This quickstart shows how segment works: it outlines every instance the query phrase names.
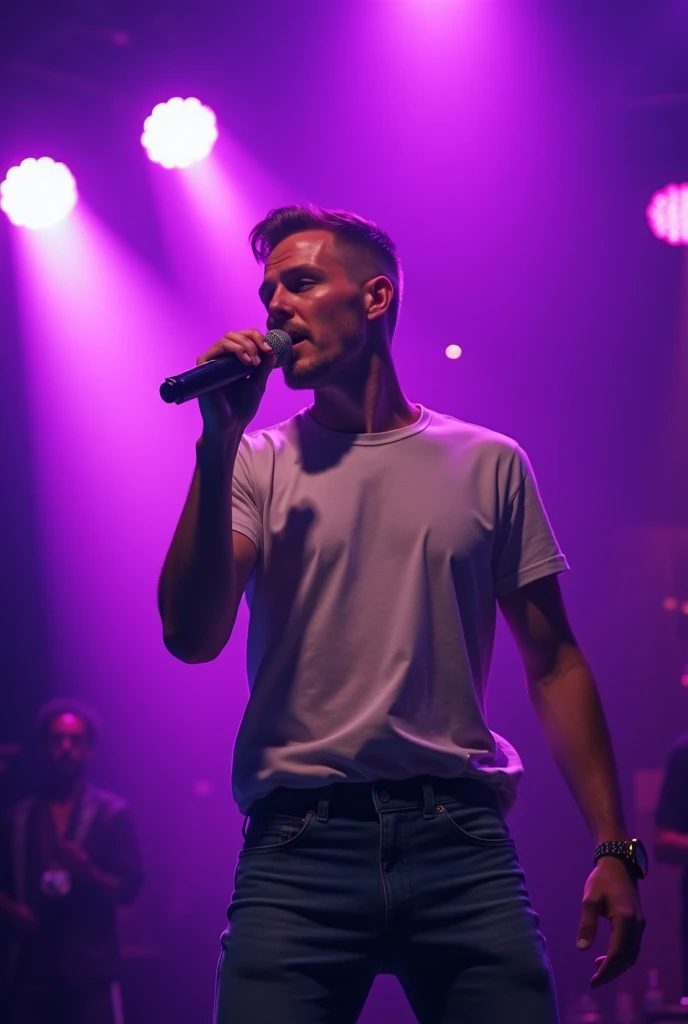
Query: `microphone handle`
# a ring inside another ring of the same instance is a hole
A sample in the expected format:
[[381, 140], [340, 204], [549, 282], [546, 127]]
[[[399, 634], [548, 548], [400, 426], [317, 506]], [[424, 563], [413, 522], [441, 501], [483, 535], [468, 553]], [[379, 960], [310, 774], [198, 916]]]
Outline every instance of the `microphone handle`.
[[257, 367], [245, 365], [237, 356], [229, 354], [218, 359], [211, 360], [174, 376], [166, 379], [160, 387], [160, 395], [164, 402], [169, 403], [182, 404], [210, 391], [220, 388], [250, 375]]

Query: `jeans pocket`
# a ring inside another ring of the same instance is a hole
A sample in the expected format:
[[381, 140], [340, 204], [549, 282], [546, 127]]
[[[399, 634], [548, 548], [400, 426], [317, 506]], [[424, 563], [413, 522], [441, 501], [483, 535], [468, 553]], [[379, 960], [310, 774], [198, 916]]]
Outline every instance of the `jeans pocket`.
[[250, 854], [280, 850], [286, 847], [290, 847], [304, 836], [314, 817], [314, 812], [310, 811], [305, 818], [274, 812], [260, 813], [251, 817], [246, 831], [244, 845], [239, 854], [240, 857]]
[[495, 807], [457, 804], [437, 805], [436, 810], [437, 816], [457, 838], [462, 838], [474, 844], [491, 847], [513, 843], [502, 813]]

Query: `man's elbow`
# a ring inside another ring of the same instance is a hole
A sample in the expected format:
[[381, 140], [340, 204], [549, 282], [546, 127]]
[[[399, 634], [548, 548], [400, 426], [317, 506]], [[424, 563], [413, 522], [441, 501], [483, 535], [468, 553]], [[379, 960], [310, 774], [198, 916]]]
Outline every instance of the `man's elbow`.
[[211, 644], [207, 639], [189, 636], [177, 631], [171, 631], [163, 630], [163, 642], [168, 652], [183, 663], [191, 665], [208, 663], [216, 659], [224, 648], [226, 641], [221, 644]]

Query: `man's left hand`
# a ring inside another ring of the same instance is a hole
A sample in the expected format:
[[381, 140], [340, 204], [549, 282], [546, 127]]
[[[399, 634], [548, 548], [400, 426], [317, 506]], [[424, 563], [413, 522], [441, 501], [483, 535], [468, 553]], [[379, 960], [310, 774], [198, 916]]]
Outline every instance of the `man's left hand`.
[[60, 844], [58, 855], [61, 865], [75, 877], [83, 877], [88, 874], [90, 867], [90, 861], [85, 851], [75, 842], [68, 841]]
[[637, 881], [631, 875], [632, 868], [618, 858], [608, 856], [600, 859], [587, 880], [584, 891], [582, 918], [578, 934], [578, 948], [584, 950], [589, 949], [595, 938], [600, 917], [607, 918], [611, 924], [611, 937], [606, 955], [596, 960], [597, 970], [591, 981], [591, 987], [598, 987], [617, 978], [637, 961], [645, 923], [639, 897]]

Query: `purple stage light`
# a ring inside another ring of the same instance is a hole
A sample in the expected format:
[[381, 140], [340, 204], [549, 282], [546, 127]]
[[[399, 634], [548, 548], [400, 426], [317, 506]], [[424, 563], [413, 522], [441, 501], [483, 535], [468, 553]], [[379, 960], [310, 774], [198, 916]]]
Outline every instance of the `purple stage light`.
[[183, 168], [199, 162], [209, 155], [218, 136], [215, 113], [194, 97], [185, 99], [175, 97], [164, 103], [157, 104], [145, 122], [141, 141], [150, 159], [166, 168]]
[[24, 159], [20, 165], [10, 168], [5, 179], [0, 186], [0, 207], [14, 224], [35, 230], [52, 226], [66, 217], [75, 205], [77, 198], [76, 181], [66, 165], [56, 162], [48, 157]]
[[462, 354], [462, 350], [460, 346], [456, 344], [449, 344], [445, 350], [445, 354], [448, 358], [452, 360], [456, 360], [460, 358]]
[[654, 235], [672, 245], [688, 245], [688, 183], [682, 184], [670, 184], [653, 195], [647, 210], [648, 223]]

